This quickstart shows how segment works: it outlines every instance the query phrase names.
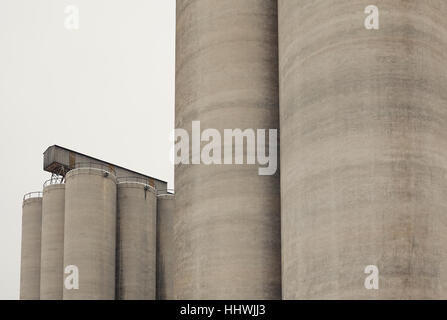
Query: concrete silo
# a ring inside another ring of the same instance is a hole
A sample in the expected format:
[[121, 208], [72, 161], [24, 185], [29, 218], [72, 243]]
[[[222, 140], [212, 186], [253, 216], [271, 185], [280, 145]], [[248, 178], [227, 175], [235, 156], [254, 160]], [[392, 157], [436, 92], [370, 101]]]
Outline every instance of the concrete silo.
[[42, 193], [40, 192], [25, 194], [22, 207], [22, 232], [21, 255], [20, 295], [20, 300], [40, 300], [40, 279], [41, 257], [41, 239], [42, 217]]
[[[116, 177], [105, 167], [98, 164], [93, 167], [82, 167], [71, 170], [66, 176], [64, 250], [64, 268], [73, 272], [65, 274], [63, 300], [77, 300], [81, 299], [92, 300], [113, 300], [115, 296], [116, 220]], [[76, 275], [75, 270], [79, 271], [79, 286], [76, 290], [75, 280], [70, 278], [71, 283], [67, 286], [68, 276]]]
[[[281, 290], [280, 277], [280, 224], [279, 175], [259, 176], [257, 165], [183, 164], [175, 166], [175, 180], [176, 186], [174, 238], [177, 253], [174, 285], [177, 299], [279, 299]], [[192, 138], [192, 121], [199, 121], [202, 129], [215, 128], [223, 138], [225, 129], [278, 129], [277, 13], [276, 0], [225, 0], [201, 0], [193, 1], [177, 0], [176, 79], [176, 128], [186, 130]]]
[[166, 191], [161, 191], [157, 196], [157, 300], [173, 300], [175, 297], [173, 289], [175, 261], [175, 250], [173, 238], [174, 216], [175, 211], [174, 200], [174, 194], [169, 193]]
[[42, 210], [42, 230], [41, 253], [40, 300], [62, 300], [63, 294], [63, 279], [64, 269], [63, 265], [64, 255], [64, 222], [65, 200], [65, 184], [59, 179], [51, 179], [45, 183], [43, 191]]
[[[398, 299], [447, 299], [447, 89], [447, 2], [439, 0], [427, 1], [410, 0], [374, 1], [379, 11], [379, 29], [365, 29], [365, 8], [372, 3], [363, 0], [313, 1], [279, 0], [279, 49], [281, 145], [281, 166], [283, 299], [361, 299], [365, 298]], [[379, 290], [365, 289], [365, 268], [370, 264], [379, 269]]]
[[155, 300], [156, 294], [156, 223], [157, 205], [156, 192], [154, 188], [149, 185], [147, 179], [133, 178], [120, 178], [117, 185], [118, 199], [117, 205], [118, 209], [117, 262], [117, 299], [124, 300]]

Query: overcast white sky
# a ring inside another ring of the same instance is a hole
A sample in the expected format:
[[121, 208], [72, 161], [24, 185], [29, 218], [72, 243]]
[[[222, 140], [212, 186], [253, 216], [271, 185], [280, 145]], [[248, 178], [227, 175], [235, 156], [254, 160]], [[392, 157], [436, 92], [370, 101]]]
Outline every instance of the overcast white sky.
[[[49, 174], [42, 170], [42, 154], [49, 145], [57, 144], [167, 181], [173, 189], [173, 167], [169, 160], [169, 134], [174, 126], [175, 30], [175, 0], [0, 0], [0, 195], [0, 299], [19, 299], [21, 223], [21, 206], [23, 194], [41, 189]], [[80, 19], [79, 30], [66, 30], [64, 23], [66, 16], [64, 11], [67, 5], [78, 6]]]

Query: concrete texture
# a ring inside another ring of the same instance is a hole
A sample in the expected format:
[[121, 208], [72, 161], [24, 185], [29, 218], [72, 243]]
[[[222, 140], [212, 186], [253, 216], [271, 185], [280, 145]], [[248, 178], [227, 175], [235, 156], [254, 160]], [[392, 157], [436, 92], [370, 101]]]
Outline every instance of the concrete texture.
[[63, 288], [64, 268], [63, 264], [64, 258], [64, 222], [65, 200], [65, 184], [54, 184], [44, 187], [43, 191], [42, 212], [42, 230], [41, 253], [40, 300], [62, 300], [63, 296]]
[[[269, 176], [258, 176], [258, 165], [188, 165], [183, 164], [175, 166], [175, 180], [176, 188], [174, 238], [177, 254], [174, 286], [176, 299], [279, 299], [281, 290], [280, 275], [280, 226], [279, 175]], [[219, 130], [223, 137], [223, 129], [274, 129], [278, 128], [277, 12], [276, 0], [199, 0], [193, 1], [177, 0], [176, 76], [176, 128], [183, 128], [191, 134], [191, 124], [193, 120], [200, 120], [202, 129], [213, 128]]]
[[127, 182], [119, 182], [117, 186], [118, 194], [118, 217], [117, 266], [118, 277], [117, 286], [117, 299], [124, 300], [155, 300], [156, 294], [156, 225], [157, 201], [155, 190], [141, 183]]
[[24, 200], [22, 208], [22, 235], [20, 289], [20, 300], [40, 300], [40, 279], [41, 257], [41, 238], [42, 216], [42, 197], [35, 197]]
[[79, 270], [79, 290], [68, 290], [64, 287], [63, 300], [113, 300], [115, 296], [116, 218], [116, 178], [110, 173], [106, 173], [102, 170], [91, 168], [81, 168], [70, 171], [66, 176], [65, 228], [64, 247], [64, 268], [70, 265], [76, 265]]
[[175, 207], [173, 194], [161, 194], [157, 196], [157, 300], [173, 300], [175, 297], [173, 289], [175, 264], [175, 249], [173, 236]]
[[[284, 299], [432, 299], [447, 298], [447, 19], [447, 2], [443, 0], [421, 1], [417, 0], [373, 1], [380, 9], [380, 30], [366, 30], [364, 10], [372, 1], [348, 0], [329, 1], [279, 0], [279, 45], [281, 148], [282, 265]], [[364, 268], [368, 265], [377, 265], [380, 271], [379, 290], [366, 290]]]

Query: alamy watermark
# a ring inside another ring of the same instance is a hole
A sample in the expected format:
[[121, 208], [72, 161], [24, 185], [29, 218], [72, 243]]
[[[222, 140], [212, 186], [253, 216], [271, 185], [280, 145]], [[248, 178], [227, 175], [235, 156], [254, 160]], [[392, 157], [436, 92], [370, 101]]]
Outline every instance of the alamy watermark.
[[377, 6], [373, 5], [370, 5], [365, 8], [365, 14], [369, 14], [368, 15], [365, 20], [364, 25], [367, 30], [379, 30], [379, 10]]
[[278, 139], [277, 129], [224, 129], [222, 139], [222, 132], [216, 129], [209, 128], [201, 131], [200, 121], [192, 121], [191, 138], [188, 131], [184, 129], [175, 129], [171, 139], [174, 145], [171, 151], [171, 160], [175, 165], [184, 164], [227, 165], [232, 164], [242, 165], [243, 164], [252, 165], [259, 164], [258, 175], [273, 175], [277, 172], [278, 158]]
[[66, 16], [65, 15], [64, 25], [67, 30], [78, 30], [79, 28], [79, 9], [77, 6], [73, 5], [67, 5], [65, 8], [64, 12]]
[[65, 289], [70, 290], [78, 290], [79, 288], [79, 270], [77, 266], [75, 265], [69, 265], [64, 269], [64, 273], [67, 275], [64, 281], [64, 285]]
[[365, 267], [364, 273], [369, 275], [365, 278], [364, 285], [367, 290], [373, 290], [371, 289], [378, 290], [379, 288], [379, 270], [377, 266], [373, 265], [369, 265]]

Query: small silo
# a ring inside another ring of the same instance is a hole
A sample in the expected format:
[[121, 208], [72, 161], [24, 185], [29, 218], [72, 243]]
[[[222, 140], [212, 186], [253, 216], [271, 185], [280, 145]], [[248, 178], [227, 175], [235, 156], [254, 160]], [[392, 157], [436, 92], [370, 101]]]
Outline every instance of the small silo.
[[[77, 270], [79, 274], [79, 287], [73, 286], [68, 287], [64, 280], [63, 300], [113, 300], [115, 296], [116, 209], [116, 179], [114, 173], [107, 167], [100, 165], [81, 164], [76, 168], [67, 173], [66, 178], [64, 253], [64, 269]], [[66, 274], [63, 279], [68, 279]], [[70, 275], [77, 273], [73, 271]]]
[[21, 300], [40, 300], [40, 280], [41, 258], [41, 239], [42, 217], [42, 192], [34, 192], [25, 195], [24, 198], [22, 208], [22, 232], [21, 255], [20, 297]]
[[62, 179], [49, 179], [44, 185], [42, 207], [42, 233], [41, 256], [41, 262], [40, 295], [41, 300], [62, 300], [63, 294], [63, 280], [64, 240], [64, 223], [65, 201], [65, 185]]
[[156, 294], [156, 223], [157, 203], [156, 192], [147, 179], [131, 177], [118, 179], [117, 190], [117, 213], [118, 217], [117, 236], [117, 299], [122, 300], [155, 300]]
[[159, 191], [157, 197], [157, 300], [171, 300], [175, 299], [174, 291], [173, 287], [174, 279], [175, 254], [174, 247], [173, 234], [174, 212], [175, 208], [174, 203], [174, 195], [167, 190], [165, 191]]

